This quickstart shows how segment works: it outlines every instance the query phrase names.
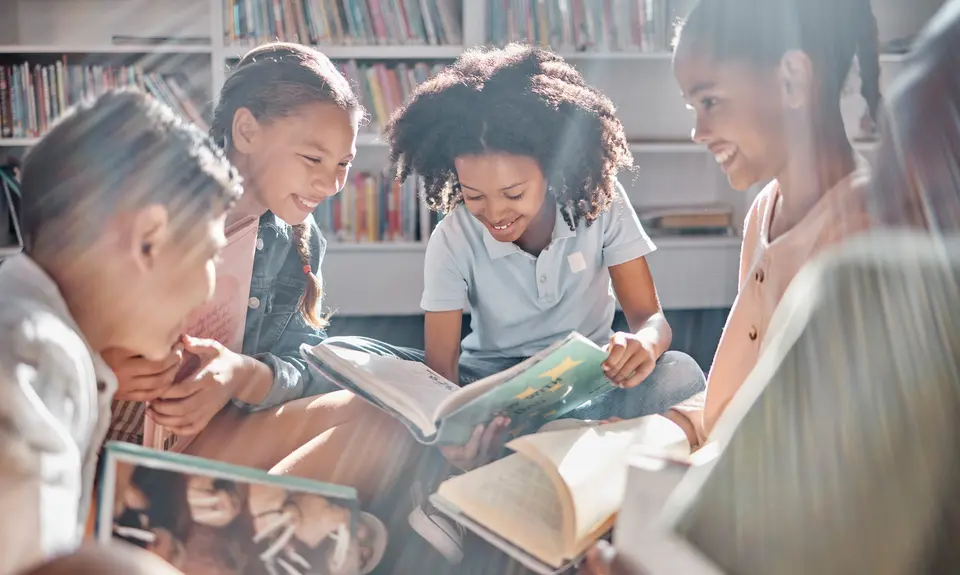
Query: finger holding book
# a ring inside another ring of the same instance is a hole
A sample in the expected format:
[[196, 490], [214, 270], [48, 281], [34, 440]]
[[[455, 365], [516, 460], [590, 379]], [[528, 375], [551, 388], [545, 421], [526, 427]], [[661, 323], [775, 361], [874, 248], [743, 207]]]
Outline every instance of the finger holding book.
[[499, 416], [486, 425], [479, 425], [475, 428], [469, 441], [463, 445], [440, 447], [441, 451], [448, 462], [462, 470], [467, 471], [485, 464], [495, 459], [502, 450], [505, 438], [511, 422], [510, 418]]
[[128, 401], [151, 401], [160, 397], [172, 386], [183, 359], [183, 344], [177, 343], [165, 359], [158, 361], [153, 361], [120, 348], [111, 348], [101, 355], [117, 376], [118, 386], [114, 399]]
[[611, 338], [610, 342], [605, 348], [609, 355], [603, 366], [604, 372], [613, 384], [622, 388], [633, 388], [643, 382], [652, 372], [656, 365], [657, 356], [655, 343], [637, 334], [622, 332], [617, 332]]

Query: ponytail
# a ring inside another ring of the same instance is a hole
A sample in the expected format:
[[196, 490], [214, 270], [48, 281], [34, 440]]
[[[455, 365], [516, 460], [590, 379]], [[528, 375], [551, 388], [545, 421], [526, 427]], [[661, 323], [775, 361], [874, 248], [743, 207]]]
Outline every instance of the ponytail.
[[307, 222], [306, 222], [301, 224], [293, 226], [294, 246], [297, 251], [307, 279], [305, 290], [299, 301], [298, 308], [305, 323], [316, 329], [324, 329], [328, 324], [328, 318], [322, 315], [320, 308], [323, 294], [321, 281], [312, 268], [311, 263], [311, 254], [310, 241], [312, 232]]
[[881, 101], [880, 82], [879, 45], [877, 21], [871, 7], [870, 0], [856, 0], [861, 13], [858, 18], [860, 26], [857, 36], [857, 43], [856, 54], [860, 71], [861, 85], [861, 94], [867, 104], [870, 117], [876, 124]]

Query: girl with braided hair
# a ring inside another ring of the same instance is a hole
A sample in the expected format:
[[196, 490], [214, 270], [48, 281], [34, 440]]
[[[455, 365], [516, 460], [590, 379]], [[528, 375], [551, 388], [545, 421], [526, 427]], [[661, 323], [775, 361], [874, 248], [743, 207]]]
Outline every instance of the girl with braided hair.
[[676, 412], [687, 415], [683, 425], [694, 448], [700, 445], [756, 363], [773, 312], [797, 271], [820, 250], [870, 226], [867, 168], [855, 152], [844, 127], [839, 100], [855, 56], [859, 65], [862, 95], [874, 119], [880, 106], [877, 24], [868, 0], [700, 0], [679, 30], [674, 57], [674, 73], [689, 107], [697, 114], [693, 140], [711, 150], [735, 190], [769, 182], [750, 207], [744, 225], [738, 296], [728, 317], [708, 379], [705, 405], [680, 406]]
[[[314, 375], [298, 354], [301, 344], [316, 345], [324, 339], [326, 321], [321, 310], [321, 263], [326, 243], [311, 215], [317, 204], [343, 189], [356, 149], [356, 135], [366, 113], [348, 82], [322, 53], [299, 44], [269, 43], [252, 50], [242, 58], [224, 84], [212, 124], [212, 137], [224, 150], [243, 178], [246, 198], [228, 213], [228, 223], [259, 217], [255, 247], [251, 243], [252, 277], [250, 285], [239, 288], [248, 306], [240, 354], [212, 341], [183, 336], [185, 350], [173, 349], [164, 361], [152, 362], [116, 350], [106, 355], [124, 387], [135, 389], [114, 406], [112, 438], [139, 442], [145, 415], [175, 435], [192, 438], [184, 451], [207, 458], [353, 486], [367, 502], [382, 488], [388, 487], [408, 455], [413, 440], [393, 418]], [[176, 373], [191, 370], [180, 351], [187, 351], [200, 358], [188, 376]], [[344, 458], [346, 451], [361, 455]]]

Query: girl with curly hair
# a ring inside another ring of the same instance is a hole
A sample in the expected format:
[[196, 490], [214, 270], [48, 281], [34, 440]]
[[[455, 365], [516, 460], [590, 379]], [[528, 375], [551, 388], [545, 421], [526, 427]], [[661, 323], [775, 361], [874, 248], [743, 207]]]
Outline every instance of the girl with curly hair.
[[[424, 271], [425, 351], [394, 348], [377, 341], [335, 337], [327, 342], [424, 362], [446, 378], [464, 384], [509, 368], [576, 330], [610, 351], [603, 369], [617, 388], [571, 415], [579, 420], [658, 414], [704, 389], [704, 373], [690, 356], [669, 349], [672, 333], [663, 314], [645, 256], [654, 250], [616, 176], [634, 164], [625, 135], [612, 103], [560, 57], [540, 47], [515, 44], [502, 49], [473, 49], [416, 90], [406, 105], [395, 113], [385, 131], [401, 181], [414, 174], [424, 180], [427, 206], [444, 214], [428, 244]], [[476, 430], [468, 445], [443, 448], [449, 462], [468, 469], [484, 462], [500, 450], [499, 437], [510, 422], [500, 418]], [[632, 331], [611, 333], [617, 296]], [[461, 342], [462, 315], [466, 304], [471, 314], [471, 333]]]

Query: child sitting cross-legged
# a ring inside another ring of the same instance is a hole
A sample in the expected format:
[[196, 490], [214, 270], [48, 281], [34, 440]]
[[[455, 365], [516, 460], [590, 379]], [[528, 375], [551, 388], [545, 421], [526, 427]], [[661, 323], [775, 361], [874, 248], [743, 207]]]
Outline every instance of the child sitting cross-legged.
[[[580, 74], [560, 57], [540, 47], [512, 45], [502, 49], [468, 50], [452, 65], [416, 89], [407, 104], [395, 113], [385, 131], [392, 159], [400, 164], [400, 180], [415, 175], [424, 179], [426, 203], [445, 215], [428, 241], [424, 273], [425, 351], [399, 348], [378, 341], [354, 337], [328, 339], [326, 343], [425, 363], [443, 376], [462, 385], [514, 366], [576, 330], [610, 352], [604, 368], [615, 389], [570, 415], [578, 419], [628, 418], [660, 413], [704, 390], [704, 373], [690, 356], [669, 350], [672, 334], [663, 314], [645, 257], [655, 249], [617, 179], [618, 171], [633, 166], [627, 140], [610, 99], [586, 83]], [[447, 460], [464, 470], [487, 462], [501, 451], [503, 432], [509, 423], [501, 416], [478, 430], [466, 445], [442, 448]], [[631, 331], [612, 333], [616, 299], [620, 303]], [[472, 332], [461, 342], [461, 324], [464, 307], [470, 310]]]

